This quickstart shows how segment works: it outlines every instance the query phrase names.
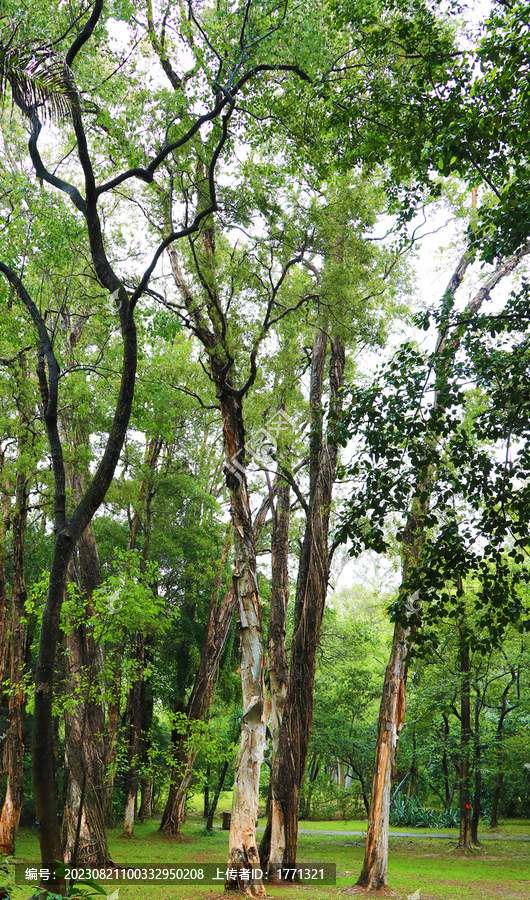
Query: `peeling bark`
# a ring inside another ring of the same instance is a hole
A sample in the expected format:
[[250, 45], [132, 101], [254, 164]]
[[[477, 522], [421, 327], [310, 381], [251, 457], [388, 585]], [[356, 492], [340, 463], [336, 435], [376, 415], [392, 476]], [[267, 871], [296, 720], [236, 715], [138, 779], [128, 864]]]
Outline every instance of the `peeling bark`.
[[390, 660], [386, 670], [378, 723], [376, 747], [376, 762], [372, 784], [372, 791], [368, 824], [365, 857], [362, 871], [357, 884], [376, 890], [387, 884], [388, 853], [388, 829], [390, 806], [391, 783], [394, 772], [398, 740], [404, 719], [405, 709], [405, 695], [407, 672], [406, 659], [408, 632], [397, 623], [394, 634]]
[[[282, 480], [280, 471], [276, 506], [273, 512], [273, 521], [271, 551], [272, 574], [268, 647], [269, 651], [269, 669], [271, 704], [271, 764], [273, 768], [278, 751], [283, 711], [287, 697], [288, 675], [289, 671], [285, 643], [287, 605], [289, 597], [288, 562], [290, 506], [290, 485]], [[270, 804], [267, 825], [259, 849], [262, 866], [270, 878], [274, 881], [274, 873], [282, 865], [285, 847], [285, 832], [282, 809], [275, 792], [274, 784], [271, 780], [270, 793]]]

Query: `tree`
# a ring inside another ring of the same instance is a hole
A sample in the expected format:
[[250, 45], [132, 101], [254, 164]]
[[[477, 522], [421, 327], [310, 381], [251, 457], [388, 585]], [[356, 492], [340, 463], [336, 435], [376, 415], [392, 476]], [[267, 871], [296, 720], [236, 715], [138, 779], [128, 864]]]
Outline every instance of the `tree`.
[[[137, 361], [137, 342], [134, 312], [138, 301], [145, 291], [160, 255], [173, 241], [198, 229], [202, 221], [216, 206], [214, 179], [215, 166], [227, 138], [229, 120], [234, 110], [234, 96], [257, 72], [249, 68], [234, 82], [244, 60], [237, 53], [229, 89], [215, 88], [212, 108], [203, 114], [191, 117], [190, 126], [175, 140], [165, 139], [161, 150], [152, 154], [149, 165], [129, 167], [105, 183], [96, 186], [92, 153], [84, 124], [84, 116], [77, 98], [69, 104], [81, 180], [84, 185], [84, 196], [74, 184], [52, 172], [43, 159], [38, 144], [42, 128], [38, 107], [41, 97], [33, 93], [26, 97], [14, 90], [13, 99], [30, 123], [29, 153], [36, 177], [52, 188], [63, 192], [86, 221], [86, 245], [95, 278], [115, 298], [124, 349], [121, 383], [105, 450], [90, 484], [71, 515], [67, 515], [65, 501], [65, 473], [62, 443], [57, 424], [60, 368], [49, 328], [17, 269], [1, 261], [0, 271], [14, 289], [33, 324], [39, 341], [39, 381], [43, 399], [44, 417], [53, 465], [55, 484], [55, 543], [47, 601], [43, 617], [36, 680], [33, 755], [34, 788], [43, 866], [52, 870], [62, 854], [56, 811], [52, 721], [53, 675], [61, 608], [68, 565], [74, 548], [103, 499], [111, 482], [122, 447], [131, 411]], [[193, 220], [172, 231], [156, 249], [136, 288], [128, 293], [109, 259], [98, 206], [104, 196], [132, 178], [151, 183], [171, 153], [190, 142], [202, 126], [222, 117], [223, 124], [213, 141], [212, 153], [208, 160], [209, 195]], [[91, 14], [66, 52], [65, 65], [72, 69], [102, 20], [103, 0], [96, 0]], [[79, 69], [78, 78], [82, 82], [83, 72]]]
[[[447, 418], [459, 391], [453, 369], [455, 353], [461, 341], [461, 332], [449, 330], [447, 316], [453, 308], [455, 294], [470, 263], [469, 253], [463, 253], [442, 300], [441, 324], [431, 365], [433, 370], [433, 400], [429, 418], [418, 420], [410, 398], [423, 396], [425, 387], [421, 377], [407, 388], [402, 409], [410, 423], [406, 430], [406, 452], [413, 464], [403, 482], [395, 476], [401, 467], [403, 442], [393, 414], [374, 412], [379, 405], [380, 387], [374, 389], [362, 413], [358, 403], [354, 415], [366, 416], [368, 437], [372, 447], [367, 465], [354, 465], [352, 472], [365, 477], [366, 505], [358, 494], [349, 505], [349, 521], [344, 531], [360, 545], [384, 550], [385, 542], [382, 525], [390, 508], [401, 510], [406, 496], [411, 506], [407, 521], [400, 536], [403, 543], [403, 578], [393, 645], [382, 694], [366, 855], [359, 883], [376, 889], [387, 883], [388, 819], [390, 804], [390, 787], [395, 768], [398, 737], [404, 721], [406, 680], [408, 667], [407, 654], [413, 641], [418, 641], [417, 627], [421, 620], [421, 605], [426, 591], [419, 574], [424, 557], [425, 531], [439, 521], [439, 511], [434, 516], [431, 510], [433, 494], [443, 490], [436, 481], [440, 476], [438, 439], [445, 434]], [[528, 249], [524, 248], [507, 260], [500, 262], [466, 306], [461, 322], [471, 323], [492, 289], [518, 266]], [[401, 360], [390, 365], [390, 383], [400, 384], [405, 356], [416, 352], [407, 347]], [[390, 477], [381, 468], [380, 459], [394, 460], [389, 467]], [[463, 816], [470, 805], [467, 797], [461, 796]], [[382, 402], [382, 407], [393, 406], [392, 392]], [[366, 518], [368, 509], [373, 511], [369, 523]], [[381, 493], [371, 493], [376, 483]], [[438, 499], [434, 508], [441, 509]], [[467, 657], [464, 649], [463, 666]], [[372, 460], [379, 465], [375, 469]]]
[[[6, 616], [6, 629], [10, 634], [10, 640], [5, 642], [9, 660], [8, 701], [8, 716], [4, 754], [4, 762], [7, 772], [7, 786], [0, 821], [0, 849], [7, 855], [14, 854], [16, 838], [23, 802], [23, 759], [24, 745], [22, 736], [25, 701], [24, 678], [25, 674], [26, 614], [25, 604], [27, 599], [25, 553], [25, 540], [31, 484], [34, 472], [34, 461], [30, 462], [35, 436], [31, 426], [34, 415], [34, 398], [28, 378], [26, 356], [24, 352], [12, 360], [3, 362], [9, 367], [18, 409], [19, 420], [14, 429], [17, 454], [15, 465], [15, 486], [13, 509], [10, 505], [10, 499], [4, 497], [3, 510], [3, 524], [11, 526], [13, 535], [11, 608], [10, 616]], [[1, 458], [4, 486], [9, 478], [6, 471], [6, 459], [2, 452]], [[2, 580], [5, 591], [6, 577], [4, 554]]]

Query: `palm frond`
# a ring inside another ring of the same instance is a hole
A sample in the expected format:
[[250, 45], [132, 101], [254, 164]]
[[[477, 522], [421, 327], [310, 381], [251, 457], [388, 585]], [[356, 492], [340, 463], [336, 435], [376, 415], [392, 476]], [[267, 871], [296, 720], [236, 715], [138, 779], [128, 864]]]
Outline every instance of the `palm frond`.
[[29, 115], [38, 110], [41, 118], [50, 118], [55, 121], [67, 115], [78, 102], [78, 97], [73, 74], [62, 57], [49, 47], [35, 42], [18, 43], [13, 41], [14, 31], [7, 42], [2, 40], [3, 36], [0, 32], [0, 102], [10, 89], [13, 100]]

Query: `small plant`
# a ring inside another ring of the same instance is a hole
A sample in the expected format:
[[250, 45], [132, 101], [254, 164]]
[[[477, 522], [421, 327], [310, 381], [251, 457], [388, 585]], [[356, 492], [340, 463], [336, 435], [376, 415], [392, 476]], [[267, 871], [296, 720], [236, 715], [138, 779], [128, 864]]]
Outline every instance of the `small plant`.
[[394, 801], [394, 807], [391, 811], [390, 816], [390, 825], [397, 826], [427, 828], [436, 827], [437, 824], [436, 813], [433, 809], [425, 809], [416, 797], [406, 799], [402, 795], [398, 795]]
[[459, 814], [457, 810], [451, 808], [443, 811], [439, 816], [438, 823], [438, 827], [442, 828], [444, 827], [453, 828], [457, 828], [459, 825]]

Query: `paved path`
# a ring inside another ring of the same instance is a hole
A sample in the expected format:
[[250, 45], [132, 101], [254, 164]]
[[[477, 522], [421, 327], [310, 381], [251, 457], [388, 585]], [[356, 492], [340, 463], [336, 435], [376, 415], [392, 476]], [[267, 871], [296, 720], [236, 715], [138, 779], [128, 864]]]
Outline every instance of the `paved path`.
[[[405, 832], [389, 831], [389, 837], [400, 838], [428, 838], [454, 840], [458, 840], [458, 831], [456, 828], [452, 833], [426, 832]], [[338, 836], [356, 836], [366, 838], [366, 832], [358, 831], [318, 830], [299, 828], [299, 833], [309, 835], [313, 834], [317, 835]], [[530, 836], [520, 835], [482, 834], [479, 833], [479, 840], [499, 840], [530, 841]]]
[[[441, 839], [458, 841], [458, 828], [449, 833], [429, 832], [407, 832], [389, 831], [389, 837], [394, 838], [422, 838]], [[322, 830], [299, 828], [298, 830], [299, 834], [310, 835], [338, 836], [359, 837], [366, 838], [366, 832], [362, 831], [330, 830]], [[530, 841], [530, 836], [523, 835], [479, 834], [479, 841], [488, 840]], [[264, 831], [264, 826], [258, 826], [256, 831]], [[214, 828], [221, 828], [221, 825], [213, 825]]]

